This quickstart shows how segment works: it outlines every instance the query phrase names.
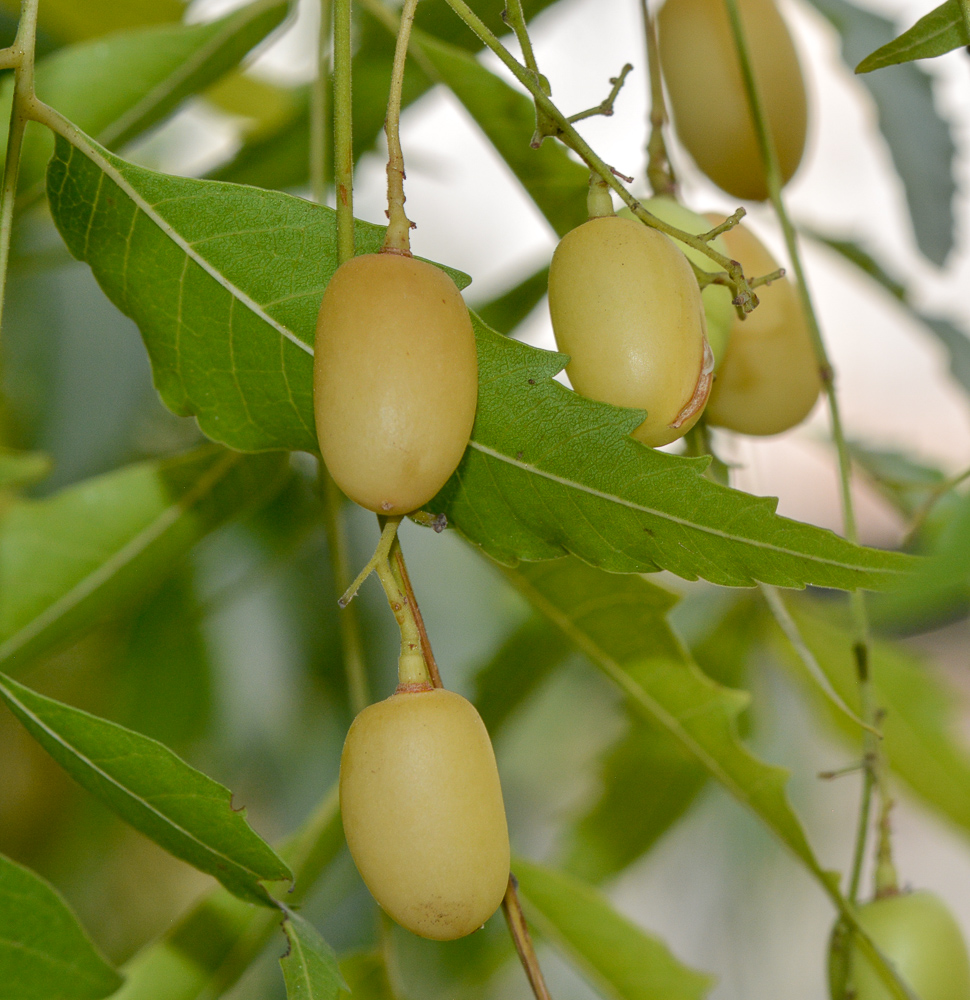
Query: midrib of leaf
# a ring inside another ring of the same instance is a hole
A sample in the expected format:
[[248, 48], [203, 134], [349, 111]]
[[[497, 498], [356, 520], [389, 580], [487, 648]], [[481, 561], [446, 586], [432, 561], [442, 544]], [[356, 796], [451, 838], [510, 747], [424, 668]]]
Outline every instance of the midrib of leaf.
[[264, 877], [243, 863], [227, 855], [201, 840], [170, 817], [166, 815], [148, 801], [125, 786], [52, 729], [20, 700], [7, 685], [12, 680], [0, 672], [0, 691], [5, 699], [13, 703], [42, 730], [71, 755], [85, 764], [93, 771], [131, 800], [138, 803], [161, 820], [169, 827], [178, 831], [212, 857], [218, 858], [228, 863], [230, 869], [240, 870], [250, 875], [258, 883]]
[[[642, 513], [650, 514], [691, 530], [697, 531], [729, 541], [788, 556], [794, 555], [807, 561], [843, 569], [856, 570], [858, 565], [805, 553], [753, 538], [729, 533], [719, 529], [694, 522], [663, 511], [648, 507], [539, 468], [535, 465], [524, 462], [472, 439], [468, 446], [498, 460], [561, 485]], [[873, 569], [869, 571], [895, 577], [899, 575], [898, 571], [887, 568]]]
[[295, 951], [298, 957], [302, 974], [302, 979], [305, 986], [307, 998], [313, 996], [312, 984], [310, 978], [307, 960], [302, 945], [298, 931], [291, 923], [292, 935], [288, 935], [290, 942], [291, 951]]
[[[52, 108], [44, 108], [44, 121], [70, 144], [72, 158], [76, 149], [89, 159], [130, 198], [137, 208], [195, 263], [242, 304], [283, 337], [312, 357], [313, 349], [301, 340], [288, 328], [267, 314], [257, 302], [239, 288], [196, 251], [155, 209], [100, 152], [79, 129]], [[92, 206], [92, 219], [97, 209], [98, 199]]]
[[99, 133], [98, 141], [108, 145], [135, 123], [154, 106], [161, 103], [210, 58], [214, 55], [223, 44], [246, 27], [254, 20], [272, 7], [280, 5], [280, 0], [262, 0], [262, 2], [252, 3], [239, 12], [239, 16], [226, 23], [221, 31], [215, 35], [191, 57], [179, 66], [177, 71], [147, 94], [123, 115]]
[[228, 452], [201, 477], [196, 484], [150, 524], [136, 535], [120, 549], [29, 623], [0, 645], [0, 664], [4, 663], [28, 642], [90, 595], [159, 538], [219, 482], [228, 471], [243, 458], [242, 454]]
[[[515, 575], [515, 585], [526, 594], [530, 603], [539, 608], [630, 697], [659, 719], [670, 732], [676, 735], [718, 780], [741, 801], [753, 807], [753, 800], [728, 772], [722, 769], [718, 761], [682, 727], [678, 719], [652, 698], [629, 675], [617, 661], [575, 624], [572, 617], [564, 612], [533, 587], [520, 575]], [[781, 838], [789, 844], [787, 837], [780, 833]], [[813, 862], [813, 870], [821, 871]]]
[[[889, 43], [884, 48], [892, 48], [892, 59], [912, 51], [926, 46], [935, 39], [944, 35], [960, 23], [962, 19], [961, 15], [957, 13], [941, 24], [940, 28], [911, 41], [907, 44], [897, 45]], [[901, 41], [902, 35], [896, 41]]]

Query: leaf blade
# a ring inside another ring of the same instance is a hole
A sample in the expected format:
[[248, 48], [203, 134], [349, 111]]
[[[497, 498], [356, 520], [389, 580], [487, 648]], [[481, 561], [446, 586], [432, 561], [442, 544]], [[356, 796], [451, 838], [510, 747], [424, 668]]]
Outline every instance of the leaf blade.
[[169, 852], [220, 881], [231, 892], [249, 902], [267, 906], [275, 905], [259, 882], [291, 878], [289, 869], [247, 824], [243, 813], [233, 811], [230, 791], [193, 768], [157, 741], [39, 694], [0, 673], [0, 697], [39, 743], [84, 787], [136, 828]]
[[36, 873], [0, 855], [0, 1000], [98, 1000], [115, 992], [122, 983], [122, 979], [100, 954], [60, 894]]
[[911, 28], [867, 56], [855, 68], [856, 74], [863, 74], [884, 67], [918, 59], [936, 57], [959, 47], [970, 45], [970, 34], [960, 9], [959, 0], [946, 0], [942, 4], [918, 20]]
[[283, 923], [283, 929], [289, 943], [289, 950], [280, 960], [285, 982], [288, 1000], [336, 1000], [344, 983], [333, 949], [308, 921], [289, 910]]

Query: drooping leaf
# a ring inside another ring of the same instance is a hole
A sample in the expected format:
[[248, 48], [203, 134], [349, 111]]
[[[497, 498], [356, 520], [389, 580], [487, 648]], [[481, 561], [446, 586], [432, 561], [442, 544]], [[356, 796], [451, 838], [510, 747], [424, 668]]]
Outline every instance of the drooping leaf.
[[287, 1000], [336, 1000], [344, 983], [334, 951], [309, 921], [288, 910], [282, 925], [289, 943], [288, 951], [280, 960], [285, 982]]
[[0, 1000], [98, 1000], [115, 992], [121, 984], [121, 978], [98, 951], [58, 892], [37, 874], [0, 854]]
[[945, 346], [949, 354], [951, 371], [954, 377], [966, 391], [970, 393], [970, 337], [948, 320], [916, 312], [913, 314], [930, 329]]
[[566, 956], [582, 970], [603, 995], [618, 1000], [701, 1000], [714, 985], [713, 977], [693, 970], [678, 961], [660, 940], [642, 930], [616, 910], [605, 896], [592, 887], [571, 876], [515, 858], [513, 869], [530, 914], [538, 917], [538, 923], [560, 947]]
[[[336, 266], [334, 212], [289, 196], [222, 183], [169, 177], [128, 164], [82, 138], [72, 147], [61, 137], [47, 177], [53, 215], [73, 254], [89, 262], [108, 296], [140, 325], [153, 362], [156, 384], [167, 405], [180, 414], [194, 413], [206, 434], [238, 449], [314, 449], [311, 344], [321, 290]], [[480, 392], [478, 416], [466, 460], [430, 506], [500, 562], [554, 558], [568, 551], [613, 571], [632, 572], [666, 568], [688, 578], [703, 577], [725, 585], [750, 585], [755, 579], [784, 586], [890, 587], [909, 564], [905, 556], [854, 547], [828, 531], [776, 517], [773, 499], [754, 497], [713, 484], [702, 476], [705, 461], [672, 456], [635, 443], [626, 436], [642, 419], [639, 414], [582, 398], [552, 380], [565, 358], [504, 339], [473, 318], [479, 345]], [[358, 251], [378, 249], [381, 229], [359, 223]]]
[[[941, 266], [954, 245], [953, 197], [955, 190], [953, 167], [955, 148], [948, 126], [935, 109], [930, 78], [912, 62], [860, 78], [874, 98], [878, 111], [879, 126], [887, 142], [896, 169], [903, 183], [918, 246], [924, 255]], [[852, 69], [869, 53], [892, 40], [895, 30], [890, 22], [845, 0], [812, 0], [813, 4], [832, 22], [842, 37], [842, 57]]]
[[530, 140], [535, 129], [535, 110], [532, 100], [487, 69], [466, 51], [425, 36], [415, 35], [416, 43], [431, 61], [440, 77], [456, 95], [522, 184], [553, 228], [560, 236], [586, 221], [588, 215], [586, 201], [589, 170], [571, 158], [563, 145], [547, 141], [537, 149], [530, 148]]
[[[884, 738], [881, 744], [891, 767], [922, 800], [970, 832], [970, 747], [960, 736], [956, 707], [960, 702], [942, 678], [910, 651], [892, 642], [876, 640], [871, 643], [869, 664], [875, 694], [873, 703], [887, 711], [880, 725]], [[858, 691], [851, 630], [820, 602], [801, 598], [790, 606], [808, 643], [833, 684], [850, 704], [858, 707]], [[826, 709], [826, 714], [840, 732], [859, 747], [859, 733]], [[785, 651], [785, 657], [801, 676], [801, 667]]]
[[957, 48], [970, 45], [970, 34], [958, 0], [946, 0], [942, 4], [918, 20], [911, 28], [867, 56], [856, 68], [856, 73], [866, 73], [888, 66], [918, 59], [936, 57]]
[[602, 792], [592, 807], [573, 827], [568, 834], [562, 868], [585, 881], [597, 883], [621, 871], [651, 848], [664, 833], [686, 812], [708, 780], [709, 773], [665, 732], [639, 718], [632, 718], [628, 730], [603, 759], [600, 769], [603, 785]]
[[548, 267], [543, 267], [507, 291], [495, 298], [476, 307], [476, 311], [484, 323], [498, 332], [507, 335], [511, 334], [543, 298], [546, 293], [548, 284]]
[[[105, 37], [64, 48], [37, 62], [36, 85], [38, 96], [108, 147], [118, 147], [160, 121], [187, 97], [199, 92], [234, 66], [284, 19], [288, 9], [287, 0], [258, 0], [218, 20], [196, 25], [167, 24]], [[54, 149], [54, 138], [46, 128], [27, 131], [21, 160], [21, 185], [26, 188], [42, 180], [44, 169]], [[0, 118], [9, 119], [12, 96], [12, 79], [8, 77], [0, 88]], [[0, 152], [6, 148], [6, 132], [0, 139]]]
[[[111, 1000], [159, 1000], [159, 982], [165, 982], [164, 1000], [196, 1000], [221, 996], [231, 988], [278, 930], [280, 913], [243, 902], [219, 886], [207, 894], [173, 927], [159, 938], [149, 943], [123, 967], [126, 983]], [[335, 787], [295, 834], [285, 840], [277, 852], [291, 868], [295, 879], [292, 890], [284, 890], [284, 901], [295, 906], [306, 897], [323, 871], [333, 862], [344, 842]]]
[[889, 451], [873, 448], [853, 440], [849, 445], [850, 457], [870, 479], [884, 498], [904, 517], [911, 518], [947, 479], [942, 471], [897, 451]]
[[881, 263], [859, 244], [851, 240], [841, 239], [802, 227], [802, 231], [812, 239], [822, 243], [842, 256], [868, 275], [900, 301], [906, 301], [907, 289], [885, 269]]
[[183, 456], [135, 465], [83, 482], [45, 500], [19, 500], [0, 515], [0, 663], [9, 671], [60, 640], [87, 627], [160, 584], [167, 569], [208, 532], [247, 509], [267, 500], [282, 483], [287, 464], [280, 454], [244, 456], [209, 446]]
[[230, 892], [250, 902], [274, 906], [261, 882], [291, 878], [289, 869], [248, 825], [243, 811], [234, 811], [229, 790], [187, 764], [157, 741], [39, 694], [0, 673], [0, 697], [39, 743], [84, 787], [107, 804], [117, 814], [169, 852], [220, 881]]
[[29, 485], [46, 477], [51, 469], [50, 457], [41, 452], [20, 452], [0, 446], [0, 489], [18, 488]]
[[568, 639], [545, 619], [534, 615], [515, 630], [476, 673], [474, 702], [492, 738], [515, 711], [569, 655], [573, 648]]

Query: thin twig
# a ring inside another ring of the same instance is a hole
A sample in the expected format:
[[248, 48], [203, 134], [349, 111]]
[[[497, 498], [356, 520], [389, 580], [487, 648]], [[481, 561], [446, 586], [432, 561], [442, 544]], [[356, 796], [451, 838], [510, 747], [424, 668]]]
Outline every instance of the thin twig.
[[633, 68], [632, 64], [627, 63], [622, 67], [619, 77], [609, 78], [612, 88], [606, 99], [596, 106], [568, 117], [567, 122], [574, 123], [596, 116], [611, 117], [614, 113], [614, 104], [617, 97], [624, 84], [626, 78]]
[[903, 542], [904, 547], [911, 542], [923, 526], [932, 509], [940, 499], [965, 481], [970, 477], [970, 467], [960, 473], [943, 481], [932, 487], [931, 491], [924, 501], [919, 505], [915, 512]]
[[541, 78], [538, 68], [527, 26], [523, 8], [520, 0], [507, 0], [506, 6], [502, 14], [502, 19], [513, 31], [522, 51], [524, 64], [529, 71], [533, 73], [537, 80]]
[[439, 688], [443, 686], [424, 621], [409, 576], [399, 538], [396, 538], [392, 548], [392, 554], [393, 564], [401, 586], [411, 607], [419, 635], [422, 652], [434, 687]]
[[514, 875], [510, 873], [508, 885], [502, 906], [516, 949], [536, 1000], [551, 1000], [534, 948], [525, 918], [517, 894], [517, 881]]
[[354, 170], [353, 147], [351, 1], [347, 0], [333, 0], [333, 79], [334, 165], [336, 202], [338, 262], [343, 264], [354, 256], [355, 250], [353, 204], [353, 174]]
[[329, 145], [328, 141], [330, 110], [328, 87], [330, 72], [329, 52], [332, 24], [332, 0], [318, 0], [320, 22], [317, 41], [317, 66], [311, 90], [310, 115], [310, 178], [313, 197], [318, 204], [325, 203]]
[[668, 119], [664, 97], [655, 21], [648, 11], [648, 0], [641, 0], [641, 11], [645, 37], [648, 66], [650, 106], [649, 117], [650, 130], [647, 148], [648, 159], [647, 168], [647, 177], [653, 193], [658, 196], [676, 196], [676, 178], [668, 156], [663, 131]]

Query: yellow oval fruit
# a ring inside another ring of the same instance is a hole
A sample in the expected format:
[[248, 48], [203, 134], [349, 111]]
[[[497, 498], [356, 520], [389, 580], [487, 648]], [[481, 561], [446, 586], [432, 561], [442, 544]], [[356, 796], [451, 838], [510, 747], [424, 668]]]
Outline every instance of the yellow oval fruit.
[[706, 339], [704, 310], [698, 285], [687, 259], [666, 236], [637, 221], [611, 216], [594, 218], [566, 234], [554, 252], [549, 275], [549, 308], [558, 348], [571, 357], [566, 371], [577, 393], [611, 404], [647, 410], [647, 418], [631, 435], [651, 447], [666, 444], [684, 435], [700, 416], [709, 391], [713, 361]]
[[[859, 922], [914, 993], [921, 1000], [970, 1000], [970, 961], [960, 929], [951, 913], [937, 896], [926, 891], [916, 891], [878, 899], [861, 906], [858, 911]], [[891, 1000], [893, 995], [869, 961], [842, 926], [838, 925], [832, 936], [829, 952], [829, 984], [832, 1000], [843, 1000], [848, 994], [859, 1000]]]
[[[772, 435], [786, 430], [801, 422], [811, 412], [822, 386], [818, 363], [807, 324], [794, 285], [785, 277], [756, 289], [760, 304], [743, 320], [735, 317], [724, 359], [717, 372], [706, 411], [707, 423], [751, 435]], [[778, 264], [754, 235], [741, 225], [723, 234], [731, 257], [740, 262], [747, 278], [763, 275], [778, 269]]]
[[494, 755], [486, 729], [473, 705], [460, 695], [442, 688], [400, 692], [363, 710], [355, 719], [346, 738], [340, 766], [340, 804], [347, 843], [362, 878], [377, 902], [393, 919], [416, 934], [438, 941], [463, 937], [480, 927], [502, 902], [509, 876], [510, 850], [504, 806]]
[[[727, 286], [710, 284], [701, 290], [706, 322], [706, 335], [715, 360], [715, 371], [723, 356], [735, 313], [732, 293]], [[644, 208], [661, 220], [682, 230], [696, 235], [709, 231], [711, 226], [704, 217], [668, 197], [658, 196], [641, 202]], [[709, 272], [720, 270], [712, 259], [695, 249], [675, 240], [675, 244], [692, 263]], [[718, 236], [710, 242], [711, 247], [728, 257], [728, 251], [722, 237]], [[620, 217], [636, 220], [636, 216], [625, 206], [616, 213]]]
[[[759, 200], [768, 198], [766, 178], [724, 0], [667, 0], [658, 16], [658, 44], [675, 131], [700, 168], [718, 186], [737, 198]], [[807, 133], [807, 102], [804, 82], [790, 34], [773, 0], [737, 0], [753, 67], [785, 184], [793, 176], [801, 160]]]
[[326, 287], [317, 322], [314, 364], [314, 406], [320, 450], [329, 472], [343, 491], [361, 506], [384, 515], [404, 514], [419, 508], [437, 493], [458, 465], [469, 440], [477, 402], [477, 354], [469, 313], [454, 282], [439, 268], [414, 258], [392, 253], [360, 255], [340, 266]]

